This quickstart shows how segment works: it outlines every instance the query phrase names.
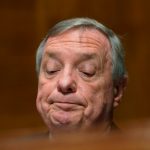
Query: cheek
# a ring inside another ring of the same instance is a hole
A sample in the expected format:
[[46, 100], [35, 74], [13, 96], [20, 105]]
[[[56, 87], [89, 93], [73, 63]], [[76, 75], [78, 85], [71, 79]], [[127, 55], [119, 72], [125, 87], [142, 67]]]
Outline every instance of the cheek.
[[41, 96], [46, 97], [50, 95], [55, 87], [56, 83], [55, 81], [46, 79], [45, 77], [41, 76], [39, 80], [38, 89], [38, 94]]
[[103, 79], [103, 82], [94, 82], [90, 84], [86, 85], [84, 85], [84, 87], [82, 91], [82, 94], [85, 99], [86, 99], [88, 106], [85, 111], [85, 116], [86, 116], [92, 120], [97, 119], [95, 118], [99, 116], [106, 110], [104, 109], [108, 109], [105, 107], [108, 107], [110, 102], [112, 101], [112, 85], [110, 81], [110, 83], [106, 82], [105, 83]]
[[48, 97], [50, 96], [54, 88], [54, 82], [51, 82], [45, 79], [39, 79], [38, 92], [36, 102], [37, 108], [40, 113], [47, 112], [49, 110], [49, 106], [47, 102]]
[[101, 86], [90, 86], [87, 93], [87, 97], [88, 107], [90, 111], [91, 109], [91, 113], [95, 113], [99, 111], [100, 111], [101, 108], [99, 107], [102, 107], [103, 99], [104, 95], [103, 97], [103, 91], [102, 90], [104, 89], [101, 89]]

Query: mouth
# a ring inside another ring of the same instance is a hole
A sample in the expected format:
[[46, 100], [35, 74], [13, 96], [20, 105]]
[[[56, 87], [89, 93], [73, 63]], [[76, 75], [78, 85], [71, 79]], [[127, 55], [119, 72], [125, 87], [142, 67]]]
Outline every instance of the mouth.
[[63, 102], [52, 102], [51, 104], [53, 107], [54, 108], [58, 110], [69, 111], [73, 111], [79, 109], [80, 109], [84, 106], [82, 105], [77, 103]]

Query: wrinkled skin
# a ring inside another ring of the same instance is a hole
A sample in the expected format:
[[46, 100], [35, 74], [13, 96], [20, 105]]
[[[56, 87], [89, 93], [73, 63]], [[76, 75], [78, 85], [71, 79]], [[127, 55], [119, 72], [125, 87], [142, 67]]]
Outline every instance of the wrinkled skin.
[[95, 124], [99, 125], [104, 124], [109, 128], [112, 120], [112, 116], [113, 106], [115, 101], [114, 88], [112, 77], [112, 73], [111, 48], [109, 41], [106, 36], [95, 29], [87, 29], [83, 30], [79, 29], [72, 29], [54, 37], [49, 37], [46, 43], [44, 50], [39, 76], [39, 80], [37, 100], [36, 99], [37, 108], [46, 124], [51, 132], [56, 132], [60, 130], [65, 130], [86, 129]]

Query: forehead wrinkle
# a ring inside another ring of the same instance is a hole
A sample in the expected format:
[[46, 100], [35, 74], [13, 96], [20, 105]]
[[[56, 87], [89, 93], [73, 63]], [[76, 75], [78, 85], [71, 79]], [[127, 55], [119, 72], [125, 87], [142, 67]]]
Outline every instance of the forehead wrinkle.
[[93, 43], [101, 48], [106, 49], [108, 49], [108, 51], [111, 47], [110, 41], [109, 40], [105, 34], [96, 29], [90, 28], [92, 29], [88, 28], [83, 29], [79, 30], [79, 38], [81, 42], [85, 42], [84, 41], [88, 43], [92, 43], [93, 45]]
[[[94, 60], [94, 59], [98, 60], [98, 61], [100, 65], [102, 70], [104, 69], [104, 67], [108, 62], [109, 58], [110, 58], [108, 53], [106, 52], [108, 51], [103, 51], [102, 50], [101, 55], [98, 56], [96, 53], [88, 51], [87, 52], [79, 51], [77, 53], [76, 51], [76, 56], [78, 56], [78, 61], [83, 62], [89, 60]], [[62, 53], [58, 52], [53, 49], [49, 50], [51, 51], [46, 51], [45, 55], [46, 55], [47, 58], [52, 58], [57, 60], [60, 61]]]
[[107, 46], [106, 42], [104, 41], [99, 40], [95, 38], [88, 36], [90, 37], [84, 37], [84, 35], [81, 35], [80, 40], [79, 38], [79, 43], [81, 43], [86, 44], [90, 46], [90, 45], [93, 46], [101, 48], [103, 48]]
[[[96, 43], [84, 41], [75, 41], [71, 40], [73, 41], [69, 40], [71, 41], [65, 40], [57, 42], [55, 42], [51, 41], [47, 44], [46, 49], [50, 49], [52, 48], [56, 49], [61, 48], [62, 43], [64, 47], [65, 45], [65, 48], [70, 50], [72, 47], [72, 45], [77, 47], [80, 48], [90, 48], [89, 50], [92, 49], [99, 50], [99, 52], [104, 51], [108, 51], [108, 49], [105, 45], [104, 47], [102, 42], [102, 44], [98, 42]], [[87, 52], [88, 53], [88, 49]]]
[[[107, 35], [105, 35], [96, 29], [90, 29], [82, 30], [76, 29], [72, 29], [54, 37], [49, 37], [46, 44], [47, 44], [48, 47], [47, 48], [51, 49], [53, 47], [55, 49], [59, 48], [58, 49], [62, 48], [62, 44], [68, 49], [70, 50], [72, 48], [72, 44], [76, 44], [74, 45], [80, 48], [88, 48], [94, 49], [98, 49], [100, 53], [100, 57], [106, 57], [107, 55], [107, 59], [111, 57], [111, 47], [110, 42], [106, 36]], [[91, 50], [89, 49], [89, 51], [87, 50], [86, 52], [88, 53]]]
[[[63, 33], [54, 37], [49, 37], [47, 41], [47, 43], [48, 43], [53, 46], [54, 45], [59, 43], [60, 44], [62, 43], [67, 46], [68, 45], [72, 44], [73, 43], [78, 43], [76, 44], [80, 46], [82, 45], [80, 44], [84, 44], [82, 46], [86, 47], [92, 47], [97, 48], [110, 49], [110, 43], [107, 37], [102, 33], [96, 29], [83, 29], [85, 30], [79, 29], [71, 29], [67, 31], [66, 31]], [[71, 37], [73, 34], [73, 39], [71, 39], [72, 37], [70, 39], [70, 35]]]
[[[79, 48], [86, 48], [99, 49], [100, 47], [101, 46], [94, 43], [90, 42], [92, 43], [87, 42], [83, 42], [82, 40], [82, 42], [78, 41], [62, 41], [63, 45], [67, 47], [68, 45], [68, 47], [73, 45]], [[61, 44], [61, 42], [60, 42], [58, 46], [62, 45]], [[53, 46], [53, 45], [54, 44], [50, 45]]]

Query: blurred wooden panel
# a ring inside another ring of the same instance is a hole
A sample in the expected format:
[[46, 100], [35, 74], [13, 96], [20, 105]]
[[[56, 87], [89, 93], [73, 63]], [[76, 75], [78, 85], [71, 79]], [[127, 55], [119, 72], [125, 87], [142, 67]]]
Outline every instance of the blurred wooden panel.
[[38, 45], [41, 40], [50, 27], [59, 21], [68, 18], [85, 16], [94, 18], [103, 23], [114, 30], [119, 36], [120, 34], [126, 50], [126, 62], [129, 74], [129, 84], [125, 96], [121, 105], [116, 111], [115, 118], [117, 121], [122, 120], [146, 118], [150, 118], [150, 108], [149, 110], [150, 103], [149, 99], [150, 71], [149, 63], [150, 49], [150, 42], [149, 38], [150, 32], [150, 1], [148, 0], [103, 0], [89, 0], [85, 1], [77, 0], [63, 0], [59, 1], [55, 0], [33, 0], [31, 1], [27, 0], [25, 1], [13, 0], [0, 1], [0, 58], [1, 56], [0, 63], [0, 92], [1, 90], [0, 99], [1, 104], [0, 107], [0, 130], [4, 130], [18, 128], [41, 126], [42, 122], [36, 111], [35, 103], [37, 88], [37, 80], [35, 70], [35, 52]]
[[35, 12], [35, 1], [25, 1], [13, 0], [15, 1], [8, 0], [0, 1], [0, 16], [1, 20], [0, 27], [0, 58], [1, 56], [0, 63], [0, 69], [1, 67], [0, 74], [0, 92], [1, 90], [0, 99], [1, 103], [0, 108], [0, 119], [1, 121], [0, 126], [0, 130], [7, 129], [23, 127], [27, 126], [27, 127], [31, 125], [36, 126], [36, 120], [38, 117], [35, 106], [35, 102], [36, 96], [37, 86], [34, 62], [35, 62], [34, 58], [35, 52], [36, 46], [37, 48], [36, 41], [36, 35]]
[[[106, 150], [149, 150], [150, 148], [150, 143], [149, 145], [150, 137], [150, 133], [149, 122], [145, 121], [145, 122], [137, 126], [137, 122], [135, 125], [134, 123], [129, 125], [129, 127], [126, 131], [126, 133], [121, 132], [117, 133], [113, 133], [108, 135], [106, 133], [105, 135], [100, 132], [97, 128], [88, 132], [83, 132], [69, 133], [71, 134], [66, 133], [62, 133], [52, 138], [48, 138], [48, 134], [41, 134], [43, 133], [38, 130], [40, 129], [32, 129], [16, 130], [13, 132], [2, 134], [2, 136], [0, 136], [0, 149], [5, 150], [14, 150], [18, 149], [27, 150], [34, 150], [32, 149], [41, 150], [47, 150], [51, 149], [56, 150], [70, 150], [70, 148], [73, 150], [92, 150], [90, 149], [99, 150], [99, 149]], [[41, 129], [40, 130], [41, 130], [45, 133], [45, 130]]]

